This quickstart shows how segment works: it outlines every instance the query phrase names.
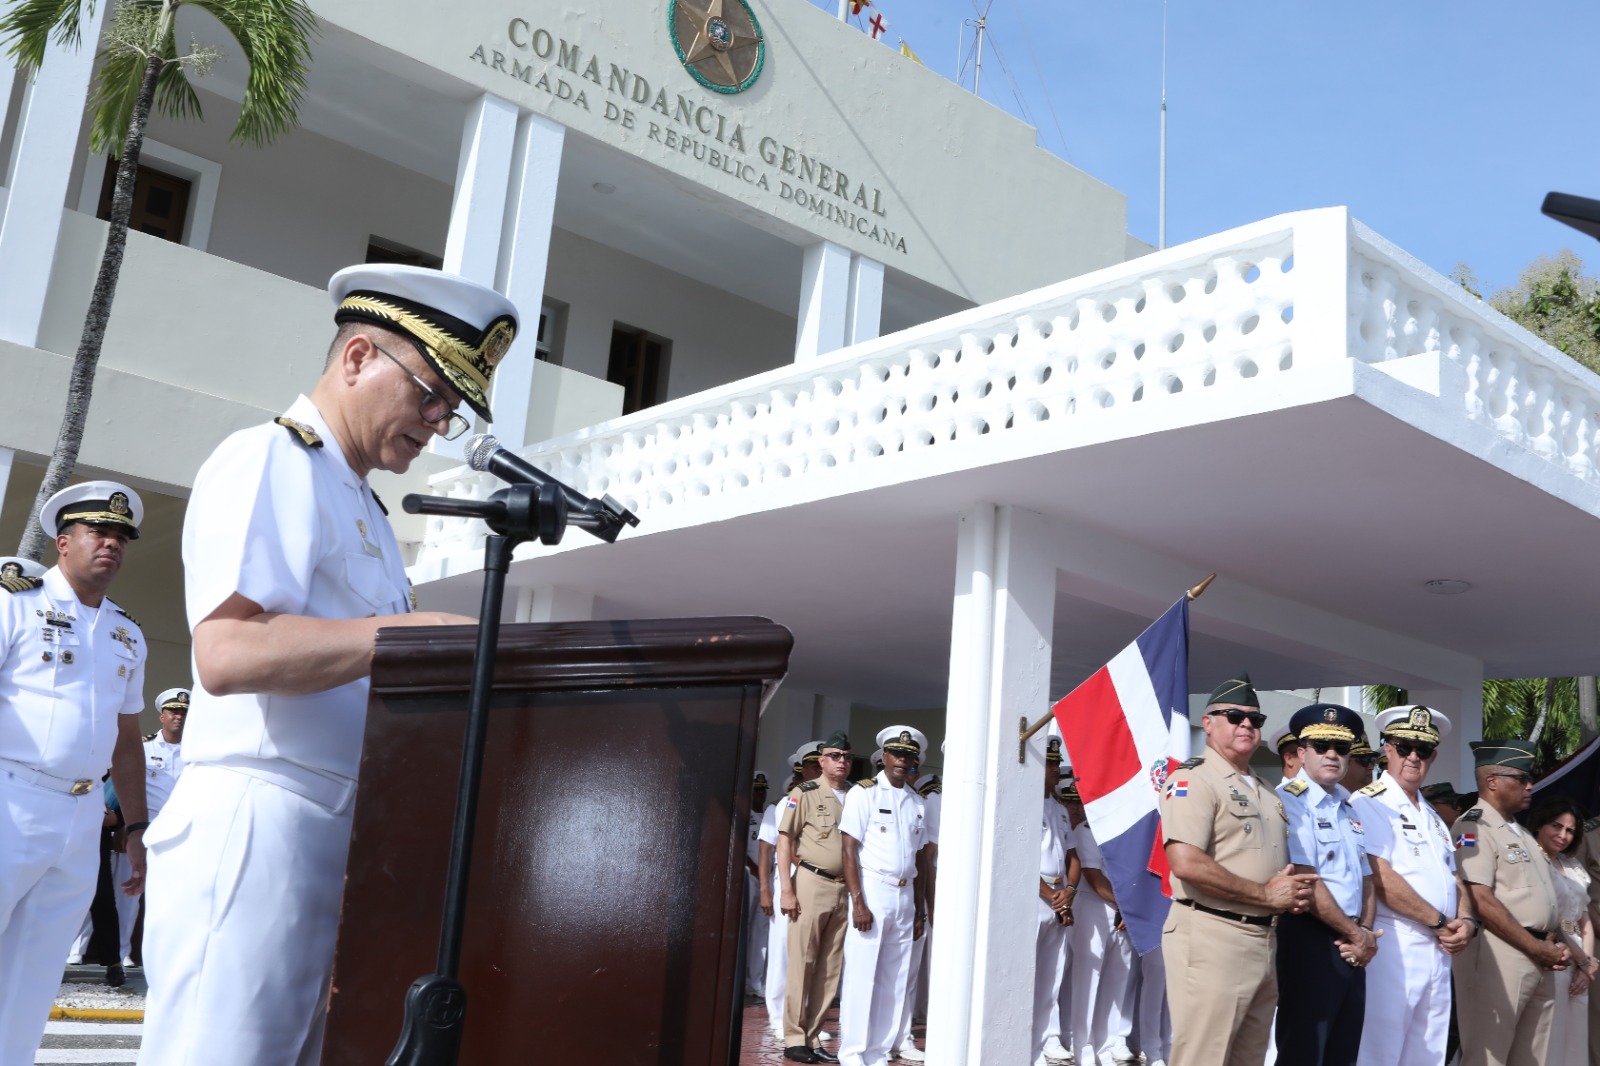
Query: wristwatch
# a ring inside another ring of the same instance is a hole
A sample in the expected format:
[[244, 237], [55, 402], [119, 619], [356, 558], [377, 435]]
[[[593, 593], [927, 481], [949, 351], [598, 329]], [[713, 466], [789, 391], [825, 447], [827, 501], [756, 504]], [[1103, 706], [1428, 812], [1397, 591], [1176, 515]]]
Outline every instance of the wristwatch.
[[1439, 930], [1444, 928], [1448, 923], [1445, 915], [1441, 911], [1438, 920], [1429, 927], [1432, 930]]

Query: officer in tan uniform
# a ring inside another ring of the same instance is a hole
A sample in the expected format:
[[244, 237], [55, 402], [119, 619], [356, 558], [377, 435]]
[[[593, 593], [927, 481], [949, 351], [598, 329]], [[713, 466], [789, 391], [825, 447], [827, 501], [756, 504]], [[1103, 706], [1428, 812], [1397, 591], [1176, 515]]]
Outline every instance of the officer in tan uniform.
[[1174, 903], [1162, 933], [1173, 1035], [1171, 1066], [1262, 1066], [1278, 994], [1274, 972], [1274, 915], [1308, 911], [1317, 875], [1295, 873], [1287, 854], [1287, 816], [1276, 793], [1249, 773], [1249, 758], [1259, 744], [1265, 717], [1246, 673], [1219, 684], [1210, 698], [1201, 724], [1208, 740], [1205, 753], [1182, 764], [1169, 776], [1160, 807]]
[[788, 966], [783, 1013], [785, 1057], [796, 1062], [837, 1062], [837, 1057], [821, 1045], [820, 1033], [825, 1013], [833, 1003], [840, 981], [845, 931], [849, 921], [848, 897], [842, 874], [842, 834], [839, 828], [845, 794], [853, 785], [848, 776], [851, 765], [850, 742], [844, 731], [835, 731], [819, 747], [820, 778], [805, 782], [787, 796], [779, 816], [778, 867], [781, 912], [788, 920]]
[[1480, 800], [1455, 823], [1457, 864], [1485, 930], [1453, 961], [1463, 1066], [1533, 1066], [1547, 1062], [1554, 1013], [1555, 971], [1567, 968], [1570, 955], [1558, 937], [1558, 903], [1549, 863], [1534, 837], [1513, 819], [1531, 803], [1534, 746], [1523, 740], [1486, 740], [1473, 743]]

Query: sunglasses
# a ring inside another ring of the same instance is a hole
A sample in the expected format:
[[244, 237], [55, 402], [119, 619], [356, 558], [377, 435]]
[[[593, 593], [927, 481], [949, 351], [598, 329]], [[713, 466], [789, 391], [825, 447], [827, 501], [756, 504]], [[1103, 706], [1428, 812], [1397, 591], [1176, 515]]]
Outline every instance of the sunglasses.
[[1523, 772], [1505, 772], [1503, 773], [1494, 773], [1487, 776], [1513, 779], [1524, 785], [1531, 784], [1532, 779], [1530, 774]]
[[849, 752], [824, 752], [819, 755], [819, 759], [826, 759], [831, 761], [840, 760], [846, 760], [852, 757]]
[[1342, 757], [1348, 756], [1353, 746], [1351, 741], [1313, 740], [1309, 742], [1311, 746], [1317, 754], [1327, 754], [1330, 750]]
[[1230, 725], [1237, 726], [1247, 722], [1253, 729], [1260, 730], [1266, 722], [1266, 715], [1262, 713], [1229, 709], [1209, 712], [1210, 716], [1224, 717]]
[[1402, 759], [1408, 758], [1414, 754], [1422, 760], [1426, 760], [1434, 754], [1437, 746], [1430, 743], [1415, 743], [1399, 741], [1391, 741], [1397, 755]]
[[1361, 755], [1353, 756], [1354, 760], [1360, 765], [1369, 769], [1377, 765], [1380, 756], [1373, 754], [1365, 754]]

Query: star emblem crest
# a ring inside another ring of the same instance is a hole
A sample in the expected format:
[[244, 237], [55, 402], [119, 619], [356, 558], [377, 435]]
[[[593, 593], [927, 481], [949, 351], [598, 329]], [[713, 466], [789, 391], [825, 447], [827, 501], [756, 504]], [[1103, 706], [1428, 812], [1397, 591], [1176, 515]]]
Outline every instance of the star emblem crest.
[[705, 87], [724, 94], [741, 93], [755, 82], [764, 64], [765, 45], [758, 22], [747, 0], [671, 0], [668, 7], [669, 30], [675, 49], [688, 72]]

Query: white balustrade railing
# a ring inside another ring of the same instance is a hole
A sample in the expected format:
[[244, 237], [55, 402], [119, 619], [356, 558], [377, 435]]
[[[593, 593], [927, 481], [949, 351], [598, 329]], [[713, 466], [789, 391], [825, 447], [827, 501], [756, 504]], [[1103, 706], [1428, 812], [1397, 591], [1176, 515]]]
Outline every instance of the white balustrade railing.
[[[642, 411], [526, 449], [523, 456], [588, 495], [612, 494], [653, 526], [667, 510], [904, 454], [1071, 420], [1110, 417], [1134, 405], [1191, 403], [1222, 390], [1268, 387], [1270, 379], [1310, 363], [1351, 358], [1372, 363], [1439, 351], [1464, 367], [1469, 383], [1466, 415], [1586, 479], [1595, 479], [1597, 379], [1336, 209], [1284, 215]], [[420, 560], [440, 560], [481, 547], [482, 524], [458, 519], [431, 519]], [[481, 499], [502, 483], [464, 467], [433, 478], [436, 493]], [[1324, 335], [1343, 318], [1346, 338]]]

